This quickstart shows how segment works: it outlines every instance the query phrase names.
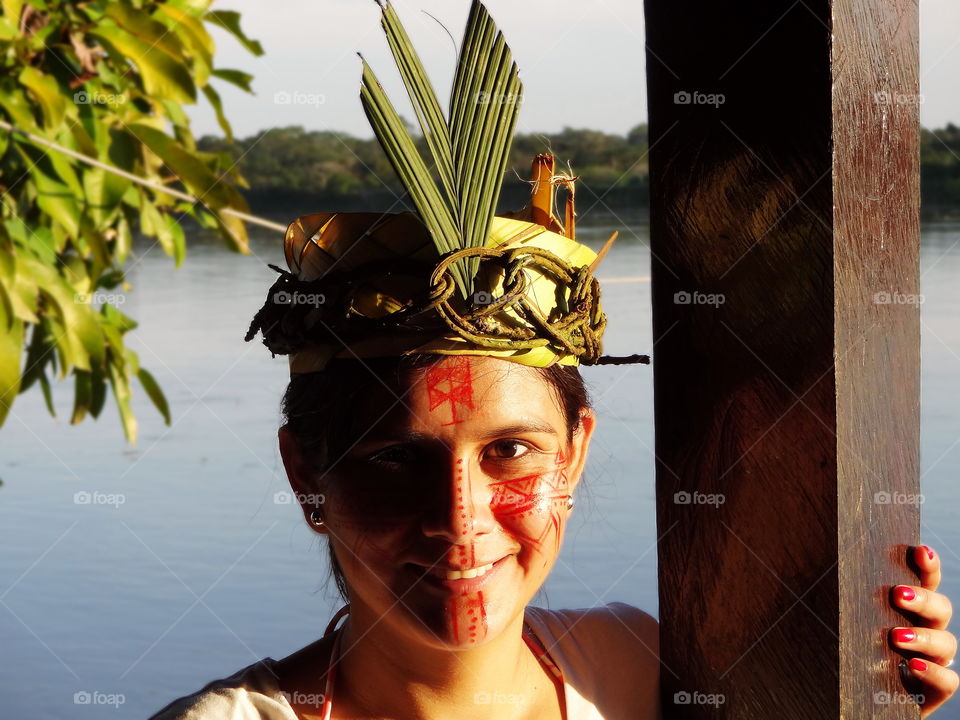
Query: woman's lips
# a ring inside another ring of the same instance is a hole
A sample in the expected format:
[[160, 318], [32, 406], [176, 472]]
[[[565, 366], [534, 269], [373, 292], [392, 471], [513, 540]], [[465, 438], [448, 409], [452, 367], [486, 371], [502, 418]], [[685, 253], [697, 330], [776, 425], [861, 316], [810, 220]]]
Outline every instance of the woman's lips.
[[464, 593], [472, 592], [480, 589], [490, 582], [502, 570], [505, 563], [512, 555], [507, 555], [494, 562], [472, 568], [453, 570], [439, 566], [431, 568], [416, 564], [408, 564], [409, 568], [414, 572], [425, 585], [443, 590]]

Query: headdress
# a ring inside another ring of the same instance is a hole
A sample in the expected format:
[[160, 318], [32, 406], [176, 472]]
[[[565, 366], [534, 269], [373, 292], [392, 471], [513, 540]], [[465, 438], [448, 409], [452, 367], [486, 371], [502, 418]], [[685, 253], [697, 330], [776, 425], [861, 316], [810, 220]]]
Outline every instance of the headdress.
[[[598, 253], [575, 241], [574, 177], [555, 174], [553, 156], [539, 154], [533, 161], [531, 203], [521, 211], [496, 217], [495, 212], [523, 91], [511, 52], [481, 2], [473, 0], [462, 45], [447, 117], [392, 5], [382, 4], [382, 25], [422, 130], [426, 160], [362, 56], [361, 102], [375, 133], [417, 212], [385, 213], [320, 213], [299, 217], [289, 225], [283, 243], [288, 270], [271, 265], [279, 274], [244, 338], [251, 341], [260, 331], [271, 353], [289, 355], [291, 374], [322, 371], [332, 358], [359, 358], [417, 353], [494, 356], [533, 366], [649, 362], [649, 356], [602, 357], [601, 338], [607, 321], [600, 304], [600, 285], [592, 273], [614, 240], [615, 234]], [[555, 185], [563, 185], [568, 190], [563, 224], [553, 214]]]

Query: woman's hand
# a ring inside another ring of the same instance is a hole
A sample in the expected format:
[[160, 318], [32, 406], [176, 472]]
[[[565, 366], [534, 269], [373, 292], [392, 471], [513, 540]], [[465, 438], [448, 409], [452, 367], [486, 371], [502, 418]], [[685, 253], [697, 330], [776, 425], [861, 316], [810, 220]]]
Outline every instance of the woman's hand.
[[921, 619], [918, 627], [899, 627], [891, 629], [890, 638], [894, 647], [910, 654], [920, 654], [925, 658], [913, 657], [909, 660], [910, 671], [922, 684], [921, 717], [925, 718], [950, 698], [957, 690], [960, 680], [957, 673], [945, 667], [957, 653], [957, 638], [945, 629], [953, 615], [951, 601], [943, 594], [935, 592], [941, 581], [941, 568], [939, 556], [927, 546], [914, 547], [915, 561], [920, 570], [920, 586], [896, 585], [892, 592], [892, 602], [895, 607], [914, 613]]

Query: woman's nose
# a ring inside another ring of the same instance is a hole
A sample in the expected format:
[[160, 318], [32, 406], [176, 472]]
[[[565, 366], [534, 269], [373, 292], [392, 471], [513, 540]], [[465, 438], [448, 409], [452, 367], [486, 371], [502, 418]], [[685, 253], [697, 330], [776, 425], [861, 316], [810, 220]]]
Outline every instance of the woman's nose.
[[470, 464], [465, 458], [454, 458], [444, 464], [444, 468], [436, 496], [428, 499], [422, 522], [422, 528], [425, 535], [442, 537], [453, 544], [465, 543], [475, 537], [492, 531], [494, 519], [490, 504], [490, 489], [479, 468]]

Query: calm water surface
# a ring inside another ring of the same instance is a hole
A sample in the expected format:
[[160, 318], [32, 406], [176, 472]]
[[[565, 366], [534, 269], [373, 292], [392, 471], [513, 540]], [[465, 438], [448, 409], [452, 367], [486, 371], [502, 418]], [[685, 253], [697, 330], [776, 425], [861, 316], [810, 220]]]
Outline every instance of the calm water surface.
[[[265, 263], [284, 264], [278, 238], [266, 232], [253, 240], [254, 257], [225, 253], [216, 241], [198, 239], [180, 270], [157, 249], [142, 244], [122, 310], [142, 322], [128, 342], [167, 391], [174, 423], [167, 428], [139, 391], [134, 403], [141, 423], [137, 447], [125, 446], [111, 399], [100, 421], [70, 427], [71, 386], [55, 385], [58, 419], [48, 417], [38, 391], [19, 397], [0, 435], [0, 645], [5, 656], [0, 681], [0, 718], [143, 718], [174, 698], [265, 656], [281, 657], [317, 638], [340, 603], [326, 577], [325, 550], [291, 500], [276, 444], [280, 398], [288, 376], [285, 357], [272, 358], [260, 343], [241, 340], [275, 275]], [[583, 368], [600, 420], [562, 553], [537, 603], [553, 607], [585, 607], [620, 599], [657, 614], [651, 369], [638, 366]], [[922, 396], [923, 538], [945, 558], [945, 591], [960, 599], [956, 477], [960, 460], [960, 326], [960, 225], [926, 226], [923, 237], [923, 385]], [[601, 278], [649, 276], [648, 229], [644, 218], [593, 214], [581, 219], [578, 239], [597, 249], [614, 229], [622, 234], [598, 273]], [[606, 283], [604, 302], [610, 317], [604, 348], [609, 355], [651, 351], [649, 282]], [[123, 696], [122, 706], [83, 704], [84, 692], [106, 704]], [[960, 703], [937, 717], [960, 719]], [[99, 502], [77, 503], [77, 493], [88, 493]]]

